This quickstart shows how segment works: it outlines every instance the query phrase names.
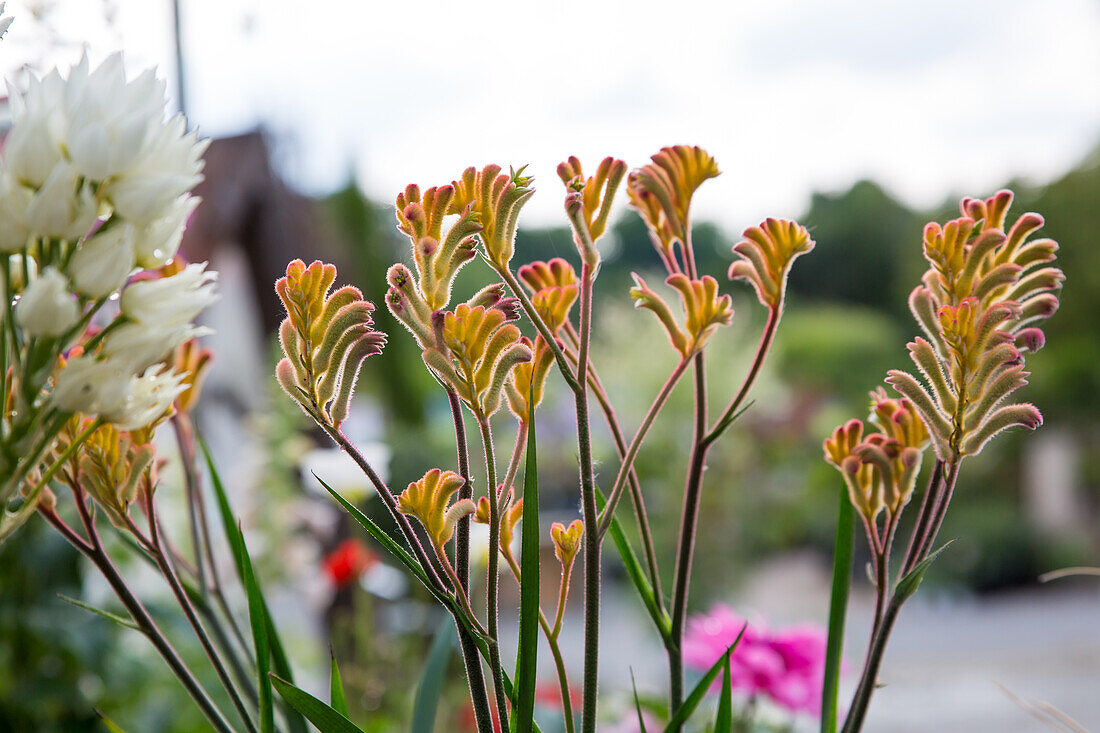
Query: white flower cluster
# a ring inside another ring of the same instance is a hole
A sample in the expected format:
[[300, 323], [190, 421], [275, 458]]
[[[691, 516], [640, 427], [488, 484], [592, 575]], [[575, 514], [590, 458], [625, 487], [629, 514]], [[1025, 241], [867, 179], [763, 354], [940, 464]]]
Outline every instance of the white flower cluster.
[[[126, 430], [141, 427], [161, 415], [184, 388], [181, 375], [167, 370], [161, 362], [180, 344], [205, 332], [191, 322], [214, 298], [214, 273], [192, 264], [167, 277], [134, 276], [140, 270], [162, 268], [176, 256], [186, 222], [200, 200], [189, 193], [201, 179], [202, 155], [208, 144], [187, 130], [183, 115], [166, 118], [165, 84], [150, 70], [127, 82], [121, 55], [116, 53], [92, 71], [87, 56], [64, 77], [55, 69], [20, 92], [9, 85], [13, 124], [4, 145], [0, 184], [0, 257], [8, 261], [6, 292], [19, 294], [13, 317], [25, 339], [56, 339], [60, 351], [77, 340], [91, 315], [121, 290], [120, 311], [93, 348], [66, 361], [55, 377], [50, 404], [60, 409], [98, 415]], [[29, 283], [17, 282], [25, 270]]]

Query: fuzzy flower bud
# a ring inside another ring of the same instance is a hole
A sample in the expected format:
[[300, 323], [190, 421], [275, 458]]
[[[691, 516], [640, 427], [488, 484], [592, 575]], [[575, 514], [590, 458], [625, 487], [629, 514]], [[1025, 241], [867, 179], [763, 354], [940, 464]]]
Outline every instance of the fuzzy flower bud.
[[583, 522], [579, 519], [574, 519], [568, 527], [559, 522], [554, 522], [551, 526], [551, 538], [554, 545], [555, 555], [564, 568], [570, 568], [581, 547], [584, 529]]

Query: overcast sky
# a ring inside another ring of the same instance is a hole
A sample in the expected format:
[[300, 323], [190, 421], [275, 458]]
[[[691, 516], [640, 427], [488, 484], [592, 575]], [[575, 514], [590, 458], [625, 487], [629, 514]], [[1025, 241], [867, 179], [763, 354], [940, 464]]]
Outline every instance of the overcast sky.
[[[912, 205], [931, 205], [957, 194], [985, 194], [1014, 175], [1042, 182], [1063, 173], [1100, 142], [1100, 4], [1093, 0], [928, 0], [904, 3], [875, 0], [716, 2], [673, 0], [666, 2], [357, 2], [350, 0], [182, 0], [190, 118], [209, 136], [232, 134], [263, 124], [274, 134], [282, 169], [293, 184], [309, 192], [330, 191], [354, 171], [369, 195], [388, 201], [409, 181], [429, 185], [451, 181], [466, 165], [530, 163], [541, 189], [528, 208], [528, 222], [563, 221], [555, 163], [574, 153], [589, 165], [610, 153], [638, 166], [662, 144], [700, 144], [716, 157], [724, 174], [699, 192], [698, 211], [733, 230], [767, 215], [797, 216], [814, 190], [838, 190], [863, 177], [874, 177]], [[26, 2], [8, 1], [16, 20], [0, 49], [5, 74], [28, 62], [41, 68], [76, 61], [82, 39], [89, 42], [93, 60], [122, 47], [132, 70], [155, 64], [168, 79], [175, 79], [168, 0], [38, 0], [30, 5], [54, 5], [48, 18], [63, 44], [46, 51], [47, 30], [24, 11]]]

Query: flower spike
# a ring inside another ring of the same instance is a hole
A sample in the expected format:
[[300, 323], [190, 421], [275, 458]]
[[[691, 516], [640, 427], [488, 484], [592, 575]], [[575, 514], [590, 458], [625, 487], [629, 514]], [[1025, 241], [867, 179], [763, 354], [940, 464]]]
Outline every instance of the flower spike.
[[515, 234], [520, 210], [535, 191], [531, 186], [533, 178], [523, 175], [524, 168], [503, 174], [499, 165], [489, 164], [480, 171], [473, 167], [467, 168], [463, 173], [461, 179], [452, 183], [455, 195], [448, 208], [446, 213], [465, 215], [467, 211], [481, 228], [479, 235], [485, 247], [486, 254], [493, 263], [501, 267], [507, 266], [513, 256]]
[[631, 204], [645, 220], [654, 244], [662, 256], [671, 273], [679, 269], [673, 250], [674, 243], [678, 241], [685, 250], [685, 258], [691, 258], [686, 245], [691, 200], [694, 193], [703, 182], [720, 174], [716, 162], [708, 153], [698, 146], [677, 145], [663, 148], [651, 157], [652, 162], [631, 172], [628, 178], [628, 194]]
[[812, 250], [816, 244], [806, 228], [793, 221], [769, 218], [757, 226], [746, 229], [743, 234], [744, 239], [733, 247], [734, 253], [740, 257], [729, 269], [729, 279], [745, 279], [753, 286], [761, 303], [772, 310], [782, 307], [788, 273], [792, 263], [798, 256]]
[[677, 324], [667, 303], [648, 287], [641, 277], [633, 273], [636, 285], [630, 292], [636, 307], [646, 308], [654, 312], [664, 327], [674, 347], [685, 359], [700, 350], [719, 325], [727, 325], [732, 321], [733, 313], [730, 296], [726, 295], [719, 296], [717, 282], [713, 277], [705, 276], [698, 280], [691, 280], [681, 273], [675, 273], [667, 278], [666, 283], [677, 290], [680, 295], [686, 318], [682, 328]]
[[461, 499], [450, 505], [450, 498], [465, 484], [465, 480], [455, 472], [435, 468], [430, 470], [418, 481], [410, 483], [405, 491], [397, 497], [397, 507], [401, 513], [413, 516], [421, 522], [436, 549], [442, 553], [445, 546], [452, 536], [458, 520], [474, 512], [476, 507], [471, 499]]
[[499, 309], [461, 304], [452, 312], [439, 312], [436, 319], [440, 345], [429, 347], [423, 352], [424, 361], [443, 379], [447, 380], [472, 410], [484, 416], [493, 415], [499, 408], [504, 387], [514, 367], [534, 358], [530, 347], [521, 340], [519, 329], [514, 324], [506, 323], [507, 315]]
[[1004, 190], [985, 200], [963, 199], [960, 206], [963, 216], [943, 225], [931, 223], [925, 227], [923, 248], [930, 267], [910, 297], [911, 310], [928, 339], [917, 338], [908, 347], [923, 380], [899, 370], [891, 371], [886, 381], [907, 398], [928, 428], [938, 456], [948, 462], [979, 452], [992, 436], [1011, 426], [1033, 429], [1043, 422], [1039, 411], [1030, 404], [1002, 404], [1010, 394], [1026, 384], [1027, 373], [1023, 367], [1023, 353], [1041, 348], [1046, 338], [1034, 324], [1058, 310], [1057, 292], [1065, 278], [1060, 270], [1046, 265], [1054, 260], [1057, 244], [1049, 239], [1029, 240], [1044, 222], [1038, 214], [1025, 213], [1004, 233], [1012, 193]]
[[374, 309], [357, 288], [346, 286], [329, 293], [336, 277], [336, 267], [316, 261], [307, 267], [300, 259], [288, 264], [286, 275], [276, 283], [276, 290], [288, 313], [280, 328], [280, 341], [285, 357], [277, 364], [276, 374], [283, 389], [313, 417], [327, 426], [337, 427], [346, 419], [359, 370], [365, 359], [381, 352], [386, 340], [385, 334], [374, 330], [371, 313]]
[[565, 208], [574, 230], [574, 241], [586, 265], [594, 271], [599, 266], [600, 256], [594, 244], [605, 233], [612, 202], [619, 185], [626, 172], [626, 165], [624, 161], [608, 157], [601, 161], [594, 176], [585, 178], [579, 159], [572, 155], [568, 160], [558, 165], [557, 172], [567, 190]]
[[[411, 185], [396, 198], [398, 229], [410, 237], [413, 247], [414, 262], [419, 274], [419, 293], [430, 310], [444, 308], [449, 302], [453, 280], [460, 268], [475, 257], [475, 236], [483, 230], [471, 205], [455, 206], [455, 188], [450, 185], [429, 188], [422, 194], [417, 186]], [[459, 218], [443, 237], [442, 231], [443, 218], [450, 213], [458, 214]]]

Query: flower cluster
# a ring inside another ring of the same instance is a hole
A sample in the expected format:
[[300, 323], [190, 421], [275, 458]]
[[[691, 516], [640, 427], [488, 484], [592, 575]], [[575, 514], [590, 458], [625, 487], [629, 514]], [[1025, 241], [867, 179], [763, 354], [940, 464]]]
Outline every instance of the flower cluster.
[[692, 668], [705, 672], [718, 661], [744, 630], [741, 640], [730, 656], [731, 687], [749, 697], [764, 695], [788, 711], [820, 715], [822, 686], [825, 662], [826, 639], [823, 630], [809, 625], [798, 626], [780, 631], [770, 631], [761, 625], [749, 623], [727, 606], [719, 604], [708, 613], [690, 617], [683, 643], [685, 663]]
[[635, 287], [629, 292], [637, 307], [650, 310], [658, 317], [674, 348], [686, 359], [698, 352], [717, 328], [722, 325], [728, 325], [732, 321], [733, 313], [730, 295], [718, 295], [717, 281], [713, 277], [705, 276], [697, 280], [691, 280], [683, 273], [674, 273], [667, 278], [666, 283], [677, 290], [683, 305], [685, 320], [683, 328], [677, 323], [670, 308], [658, 294], [649, 288], [641, 277], [634, 272]]
[[398, 510], [404, 514], [415, 516], [424, 527], [436, 550], [442, 553], [442, 549], [451, 538], [457, 521], [466, 515], [474, 513], [476, 509], [474, 502], [469, 499], [461, 499], [453, 503], [450, 502], [451, 498], [465, 483], [464, 479], [453, 471], [446, 471], [436, 468], [430, 470], [418, 481], [410, 483], [405, 491], [398, 496]]
[[307, 266], [299, 259], [288, 264], [285, 276], [276, 282], [276, 291], [288, 313], [280, 327], [280, 341], [285, 357], [277, 364], [276, 375], [281, 386], [307, 413], [323, 424], [337, 429], [347, 416], [360, 368], [368, 357], [381, 353], [386, 341], [386, 335], [373, 329], [373, 304], [363, 299], [361, 291], [350, 285], [330, 292], [337, 275], [335, 266], [316, 261]]
[[[627, 190], [631, 206], [639, 212], [646, 224], [652, 241], [670, 273], [694, 271], [694, 266], [690, 243], [690, 205], [694, 193], [703, 182], [719, 175], [716, 161], [708, 153], [698, 146], [677, 145], [663, 148], [651, 157], [651, 163], [631, 172], [628, 178]], [[683, 266], [677, 258], [675, 247], [679, 242]]]
[[208, 331], [192, 322], [215, 299], [213, 274], [202, 264], [184, 265], [176, 255], [186, 221], [200, 201], [189, 192], [201, 178], [202, 154], [208, 144], [187, 130], [182, 115], [166, 118], [165, 85], [151, 70], [127, 81], [121, 55], [113, 55], [93, 70], [86, 55], [65, 77], [55, 69], [23, 90], [11, 89], [12, 126], [5, 142], [0, 180], [0, 287], [4, 301], [0, 319], [12, 321], [12, 328], [3, 330], [0, 369], [7, 387], [0, 409], [0, 471], [5, 477], [0, 496], [6, 502], [48, 454], [59, 430], [74, 413], [109, 423], [122, 432], [147, 426], [162, 417], [186, 389], [187, 366], [172, 363], [173, 350]]
[[928, 432], [916, 411], [907, 399], [890, 399], [883, 388], [871, 392], [871, 421], [880, 431], [863, 436], [864, 424], [859, 420], [852, 420], [837, 429], [823, 444], [826, 460], [839, 469], [847, 485], [851, 502], [870, 523], [884, 509], [893, 517], [908, 503], [912, 495], [924, 452], [930, 441]]
[[938, 458], [949, 462], [978, 453], [993, 436], [1011, 426], [1033, 429], [1043, 422], [1039, 410], [1027, 403], [1003, 404], [1012, 393], [1026, 384], [1024, 354], [1041, 348], [1045, 340], [1036, 323], [1051, 316], [1058, 309], [1058, 294], [1065, 275], [1051, 264], [1058, 245], [1048, 238], [1029, 239], [1044, 224], [1041, 216], [1032, 212], [1021, 215], [1007, 232], [1005, 220], [1013, 195], [1003, 190], [987, 200], [964, 199], [961, 204], [962, 216], [942, 226], [932, 222], [924, 230], [924, 253], [931, 266], [909, 298], [910, 308], [927, 339], [918, 337], [907, 347], [925, 382], [902, 370], [891, 371], [886, 381], [911, 401], [930, 431]]

